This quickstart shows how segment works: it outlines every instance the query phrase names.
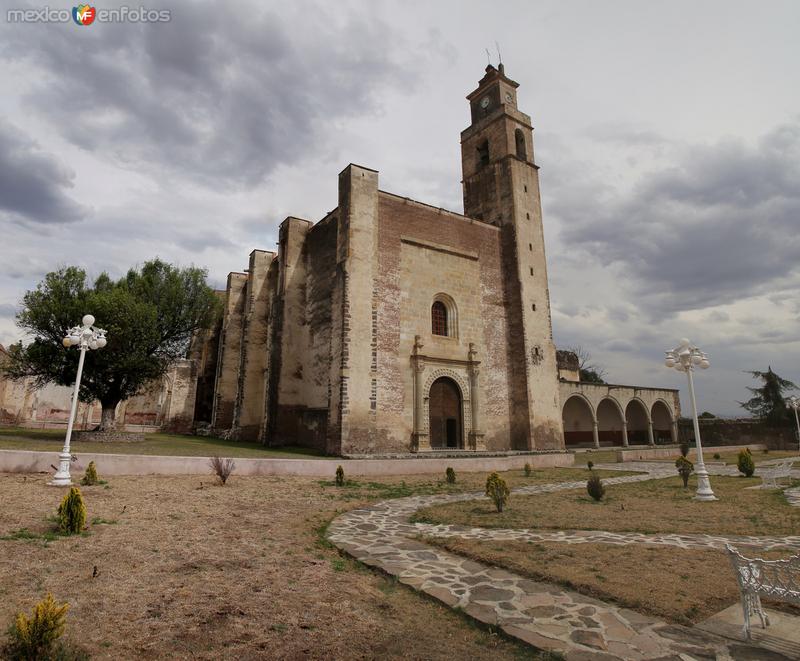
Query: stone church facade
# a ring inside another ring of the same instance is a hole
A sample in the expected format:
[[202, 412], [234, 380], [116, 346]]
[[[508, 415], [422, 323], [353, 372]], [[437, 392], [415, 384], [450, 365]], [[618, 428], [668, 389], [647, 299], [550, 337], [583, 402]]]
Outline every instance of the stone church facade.
[[295, 444], [315, 447], [329, 454], [366, 455], [453, 450], [563, 450], [562, 392], [553, 340], [538, 176], [531, 119], [517, 107], [517, 83], [506, 76], [502, 65], [487, 67], [485, 76], [468, 96], [472, 123], [461, 133], [464, 215], [381, 190], [377, 170], [350, 164], [339, 175], [338, 206], [316, 223], [291, 216], [280, 225], [277, 252], [253, 250], [247, 271], [230, 273], [224, 297], [224, 314], [218, 327], [196, 338], [190, 353], [198, 375], [195, 421], [206, 423], [213, 432], [274, 445]]

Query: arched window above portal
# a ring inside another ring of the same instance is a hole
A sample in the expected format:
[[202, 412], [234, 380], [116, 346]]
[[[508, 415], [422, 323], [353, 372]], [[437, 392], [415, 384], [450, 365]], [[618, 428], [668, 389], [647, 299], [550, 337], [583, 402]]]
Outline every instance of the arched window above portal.
[[457, 311], [454, 300], [448, 294], [440, 293], [435, 296], [431, 308], [431, 331], [433, 335], [447, 337], [457, 337]]

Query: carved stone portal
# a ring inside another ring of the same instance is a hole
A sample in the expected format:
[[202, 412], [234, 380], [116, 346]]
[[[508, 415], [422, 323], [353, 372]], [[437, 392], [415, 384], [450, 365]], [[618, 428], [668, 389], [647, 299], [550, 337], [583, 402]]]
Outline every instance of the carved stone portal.
[[470, 450], [485, 450], [484, 435], [480, 428], [478, 387], [479, 365], [475, 345], [471, 344], [467, 359], [462, 361], [435, 357], [421, 354], [423, 346], [420, 336], [416, 336], [412, 361], [414, 373], [414, 451], [421, 452], [440, 450], [431, 447], [430, 410], [430, 398], [431, 388], [437, 380], [444, 377], [451, 380], [459, 391], [461, 406], [461, 422], [457, 447]]

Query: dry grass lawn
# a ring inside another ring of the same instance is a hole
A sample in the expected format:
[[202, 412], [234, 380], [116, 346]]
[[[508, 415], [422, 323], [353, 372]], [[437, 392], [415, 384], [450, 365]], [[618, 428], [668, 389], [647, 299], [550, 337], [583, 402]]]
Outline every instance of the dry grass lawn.
[[[800, 508], [789, 507], [780, 491], [747, 490], [761, 480], [738, 477], [712, 477], [712, 485], [720, 501], [702, 504], [693, 500], [695, 484], [692, 478], [688, 492], [677, 477], [608, 487], [605, 501], [596, 504], [584, 490], [527, 496], [513, 496], [505, 512], [499, 515], [488, 501], [457, 503], [423, 509], [413, 519], [431, 523], [448, 523], [487, 528], [584, 529], [655, 533], [659, 532], [710, 533], [752, 535], [795, 535], [800, 529]], [[501, 566], [534, 579], [548, 581], [670, 621], [688, 624], [702, 620], [736, 602], [739, 594], [735, 576], [726, 555], [721, 551], [599, 544], [580, 544], [478, 541], [459, 539], [429, 538], [425, 541], [485, 563]], [[778, 558], [791, 554], [787, 552], [755, 553], [761, 557]]]
[[605, 463], [617, 463], [616, 456], [616, 450], [589, 450], [587, 451], [575, 452], [574, 457], [574, 462], [575, 466], [586, 466], [587, 462], [591, 460], [594, 464]]
[[692, 499], [696, 485], [694, 478], [690, 478], [688, 490], [683, 488], [681, 478], [677, 477], [636, 483], [607, 486], [605, 499], [598, 503], [589, 497], [585, 489], [530, 496], [511, 496], [510, 503], [500, 515], [487, 500], [447, 504], [421, 510], [413, 517], [417, 521], [432, 523], [447, 523], [486, 528], [532, 528], [574, 530], [603, 530], [619, 532], [665, 533], [710, 533], [736, 535], [796, 535], [800, 529], [800, 508], [789, 506], [779, 490], [749, 490], [745, 488], [761, 484], [760, 478], [728, 477], [711, 476], [712, 487], [719, 499], [715, 502], [698, 502]]
[[416, 659], [531, 658], [531, 650], [474, 627], [465, 617], [343, 557], [322, 540], [322, 530], [335, 513], [403, 489], [448, 489], [429, 478], [390, 479], [338, 489], [328, 483], [300, 478], [237, 477], [235, 473], [225, 488], [212, 483], [211, 477], [113, 477], [107, 485], [82, 488], [88, 511], [88, 531], [85, 535], [51, 539], [52, 522], [46, 518], [54, 513], [64, 490], [45, 486], [45, 475], [0, 475], [0, 631], [19, 609], [27, 611], [48, 592], [70, 604], [67, 638], [99, 659], [199, 658], [204, 659], [366, 659], [379, 658]]
[[[442, 477], [424, 475], [390, 478], [359, 478], [355, 480], [347, 480], [344, 489], [337, 492], [337, 496], [347, 499], [374, 498], [396, 498], [415, 495], [446, 493], [477, 492], [484, 491], [488, 473], [482, 472], [460, 473], [456, 473], [456, 483], [452, 485], [447, 484]], [[523, 470], [511, 470], [498, 473], [511, 489], [538, 484], [588, 480], [590, 470], [583, 468], [547, 468], [549, 469], [532, 470], [530, 476], [525, 476]], [[596, 472], [603, 478], [636, 474], [631, 472], [621, 471], [601, 471]]]
[[[425, 538], [427, 542], [476, 560], [503, 567], [534, 579], [557, 583], [582, 593], [669, 621], [685, 624], [696, 623], [737, 602], [739, 595], [735, 574], [724, 552], [709, 550], [688, 551], [675, 548], [581, 544], [474, 541], [458, 539]], [[781, 553], [758, 554], [762, 557], [786, 557]]]

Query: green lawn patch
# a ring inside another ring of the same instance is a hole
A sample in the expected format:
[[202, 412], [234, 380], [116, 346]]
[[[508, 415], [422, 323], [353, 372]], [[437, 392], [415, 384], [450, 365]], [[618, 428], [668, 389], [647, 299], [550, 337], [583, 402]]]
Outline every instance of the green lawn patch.
[[[158, 433], [145, 434], [145, 441], [137, 443], [100, 443], [79, 441], [71, 443], [72, 453], [90, 452], [112, 454], [132, 454], [174, 456], [210, 456], [214, 455], [237, 458], [330, 458], [313, 449], [294, 447], [269, 448], [254, 442], [230, 440], [213, 437]], [[63, 448], [64, 430], [38, 430], [16, 427], [1, 427], [0, 432], [0, 449], [15, 450], [28, 450], [50, 452], [58, 452]]]

